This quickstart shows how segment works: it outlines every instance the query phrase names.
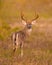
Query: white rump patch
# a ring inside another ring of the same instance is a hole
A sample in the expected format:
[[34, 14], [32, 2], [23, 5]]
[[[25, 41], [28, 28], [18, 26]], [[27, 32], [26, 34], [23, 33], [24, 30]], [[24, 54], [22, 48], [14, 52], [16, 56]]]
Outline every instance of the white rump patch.
[[16, 44], [18, 48], [19, 42], [18, 38], [18, 34], [17, 32], [16, 39]]
[[15, 37], [15, 33], [12, 34], [13, 44], [15, 41], [14, 42]]

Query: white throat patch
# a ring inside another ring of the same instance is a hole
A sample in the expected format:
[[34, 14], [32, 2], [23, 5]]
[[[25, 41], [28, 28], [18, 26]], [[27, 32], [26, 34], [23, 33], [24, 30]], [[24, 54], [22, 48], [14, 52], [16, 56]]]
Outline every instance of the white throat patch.
[[27, 30], [28, 34], [31, 34], [32, 29], [29, 29]]

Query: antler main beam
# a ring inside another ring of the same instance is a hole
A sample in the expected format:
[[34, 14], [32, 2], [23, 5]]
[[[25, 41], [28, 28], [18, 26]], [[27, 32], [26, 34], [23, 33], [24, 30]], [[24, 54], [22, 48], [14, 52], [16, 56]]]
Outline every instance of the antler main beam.
[[39, 18], [39, 17], [38, 13], [34, 19], [31, 20], [35, 20]]
[[36, 21], [36, 19], [40, 17], [39, 16], [38, 13], [35, 19]]
[[24, 17], [24, 15], [21, 11], [21, 19], [25, 20]]

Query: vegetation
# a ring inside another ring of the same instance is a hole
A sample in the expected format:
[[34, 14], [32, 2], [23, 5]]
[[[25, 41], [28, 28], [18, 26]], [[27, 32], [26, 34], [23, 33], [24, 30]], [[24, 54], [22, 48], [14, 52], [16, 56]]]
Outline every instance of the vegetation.
[[[50, 18], [52, 18], [52, 10], [51, 7], [52, 3], [51, 3], [52, 1], [48, 0], [50, 1], [46, 0], [35, 0], [37, 1], [33, 0], [25, 0], [27, 1], [23, 0], [22, 1], [20, 0], [7, 0], [3, 1], [5, 0], [0, 0], [0, 65], [52, 65], [52, 19], [50, 21]], [[35, 8], [36, 10], [39, 15], [39, 19], [37, 20], [37, 24], [33, 27], [33, 31], [30, 37], [28, 38], [27, 39], [25, 44], [24, 45], [24, 55], [21, 59], [20, 54], [20, 49], [19, 47], [15, 53], [13, 53], [13, 46], [12, 42], [11, 37], [12, 32], [19, 31], [21, 28], [17, 26], [18, 27], [11, 28], [9, 24], [7, 23], [11, 23], [11, 24], [15, 22], [17, 22], [18, 18], [20, 21], [20, 13], [18, 12], [21, 12], [21, 9], [26, 12], [26, 11], [29, 13], [25, 13], [25, 17], [26, 15], [27, 19], [30, 19], [34, 17], [33, 14], [34, 16]], [[43, 17], [43, 21], [42, 19]]]

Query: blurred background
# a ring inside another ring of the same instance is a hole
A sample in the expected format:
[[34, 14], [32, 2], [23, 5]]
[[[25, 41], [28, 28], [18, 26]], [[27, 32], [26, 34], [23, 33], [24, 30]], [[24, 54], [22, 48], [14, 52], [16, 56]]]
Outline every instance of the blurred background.
[[[38, 14], [41, 19], [44, 19], [42, 18], [46, 19], [50, 19], [51, 21], [52, 15], [52, 0], [21, 0], [23, 1], [19, 0], [0, 0], [0, 29], [2, 30], [4, 28], [8, 28], [7, 29], [8, 30], [4, 32], [6, 32], [9, 33], [7, 32], [9, 30], [11, 26], [12, 29], [13, 28], [17, 26], [16, 22], [17, 22], [21, 21], [20, 17], [21, 15], [21, 11], [25, 12], [25, 17], [28, 19], [33, 19], [31, 18], [36, 17], [34, 16], [35, 12]], [[4, 31], [3, 31], [0, 35], [1, 38], [3, 35], [1, 36], [1, 35]], [[14, 23], [15, 23], [15, 24], [14, 25]], [[1, 27], [2, 27], [2, 28], [1, 29]], [[4, 29], [4, 30], [5, 30], [5, 29]]]
[[[0, 0], [0, 65], [52, 65], [52, 0]], [[18, 52], [16, 52], [13, 56], [12, 51], [12, 42], [10, 38], [11, 38], [12, 31], [13, 32], [18, 31], [22, 29], [23, 27], [23, 25], [21, 23], [21, 12], [23, 12], [25, 19], [30, 20], [31, 20], [36, 17], [36, 13], [37, 14], [39, 15], [39, 19], [38, 17], [37, 22], [35, 26], [33, 26], [33, 31], [31, 36], [27, 41], [28, 44], [26, 44], [26, 48], [24, 48], [24, 54], [25, 54], [22, 60], [21, 61], [20, 57], [18, 58], [19, 53], [20, 53], [19, 49], [18, 48]]]
[[[7, 32], [10, 28], [10, 27], [13, 28], [17, 26], [17, 24], [16, 23], [20, 21], [21, 21], [20, 15], [21, 17], [21, 11], [25, 12], [25, 16], [27, 19], [31, 19], [36, 16], [34, 16], [35, 11], [39, 16], [41, 19], [50, 19], [51, 21], [52, 15], [52, 0], [21, 0], [23, 1], [19, 0], [0, 0], [0, 28], [3, 32], [0, 34], [0, 37], [4, 36], [2, 35], [1, 34], [5, 31], [2, 30], [3, 28], [7, 28], [7, 31], [5, 29], [4, 30], [6, 31], [5, 32], [9, 33]], [[15, 24], [14, 25], [14, 23], [15, 23]], [[1, 31], [0, 30], [0, 32], [1, 32]]]

